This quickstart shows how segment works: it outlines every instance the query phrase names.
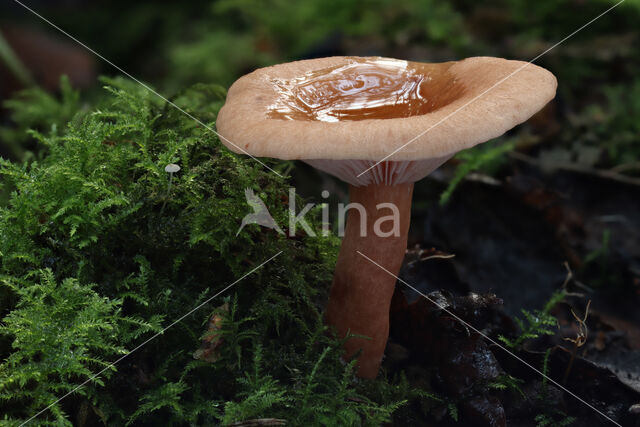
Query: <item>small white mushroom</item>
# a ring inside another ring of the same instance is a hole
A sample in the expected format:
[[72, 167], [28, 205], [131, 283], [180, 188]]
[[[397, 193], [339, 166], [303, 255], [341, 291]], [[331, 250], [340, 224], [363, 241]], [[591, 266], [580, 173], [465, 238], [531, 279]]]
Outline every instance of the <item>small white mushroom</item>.
[[169, 178], [168, 191], [170, 190], [172, 183], [173, 174], [181, 170], [180, 166], [176, 164], [171, 163], [171, 164], [166, 165], [165, 170], [170, 175]]
[[166, 172], [172, 174], [177, 172], [181, 170], [180, 166], [176, 164], [171, 163], [166, 166], [165, 169]]

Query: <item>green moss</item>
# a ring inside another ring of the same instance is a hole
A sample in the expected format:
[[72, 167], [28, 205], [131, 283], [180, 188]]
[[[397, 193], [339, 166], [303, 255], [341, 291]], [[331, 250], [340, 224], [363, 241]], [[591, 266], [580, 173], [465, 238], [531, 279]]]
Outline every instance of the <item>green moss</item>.
[[[55, 131], [37, 135], [43, 158], [18, 165], [2, 159], [0, 169], [4, 190], [12, 189], [7, 202], [0, 207], [0, 308], [3, 318], [0, 347], [0, 410], [8, 425], [22, 422], [89, 379], [86, 385], [44, 411], [33, 423], [64, 425], [84, 422], [205, 425], [261, 417], [283, 418], [295, 425], [380, 424], [403, 402], [402, 389], [382, 381], [364, 386], [354, 377], [353, 366], [340, 360], [341, 344], [327, 335], [321, 314], [338, 248], [337, 237], [287, 237], [252, 224], [236, 237], [241, 218], [248, 212], [243, 190], [253, 188], [271, 209], [277, 221], [284, 225], [289, 182], [250, 159], [239, 158], [222, 147], [215, 135], [133, 83], [120, 80], [105, 81], [108, 96]], [[178, 94], [173, 100], [204, 122], [212, 125], [225, 92], [217, 86], [199, 86]], [[228, 310], [217, 310], [221, 320], [214, 362], [193, 359], [193, 354], [207, 335], [207, 320], [214, 310], [226, 302]], [[95, 378], [91, 376], [205, 301], [205, 305]], [[278, 257], [242, 280], [218, 298], [207, 300], [258, 265], [280, 252]], [[23, 109], [17, 127], [38, 125], [38, 119]], [[182, 166], [169, 187], [165, 166], [171, 162]], [[274, 169], [290, 166], [269, 162]], [[383, 386], [385, 401], [377, 399]], [[319, 228], [319, 218], [312, 219], [313, 226]]]
[[534, 310], [533, 312], [523, 309], [521, 310], [524, 320], [514, 316], [514, 320], [517, 325], [519, 330], [519, 334], [511, 339], [501, 335], [498, 338], [505, 346], [511, 349], [520, 349], [527, 340], [538, 338], [545, 335], [555, 335], [555, 329], [558, 323], [557, 319], [551, 313], [552, 309], [566, 297], [566, 293], [563, 289], [553, 293], [542, 310]]
[[13, 98], [3, 102], [3, 107], [11, 111], [11, 118], [17, 126], [0, 128], [0, 139], [4, 148], [12, 158], [18, 158], [33, 157], [34, 151], [37, 156], [41, 150], [35, 149], [34, 140], [38, 138], [40, 133], [51, 136], [59, 135], [68, 121], [72, 119], [80, 108], [80, 94], [71, 87], [69, 80], [66, 76], [61, 79], [60, 96], [56, 97], [47, 92], [35, 87], [21, 91]]

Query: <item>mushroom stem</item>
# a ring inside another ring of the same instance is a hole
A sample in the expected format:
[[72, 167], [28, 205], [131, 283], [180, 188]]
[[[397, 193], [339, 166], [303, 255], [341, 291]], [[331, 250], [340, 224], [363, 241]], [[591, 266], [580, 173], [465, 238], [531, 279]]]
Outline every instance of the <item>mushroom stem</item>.
[[[345, 344], [345, 358], [350, 358], [362, 349], [358, 362], [358, 376], [366, 378], [375, 378], [381, 363], [389, 333], [389, 311], [396, 281], [394, 277], [359, 254], [358, 251], [370, 258], [395, 275], [399, 272], [406, 250], [410, 218], [413, 183], [393, 185], [373, 185], [362, 187], [350, 186], [351, 203], [360, 203], [366, 211], [366, 219], [353, 208], [348, 212], [344, 237], [338, 258], [326, 313], [326, 322], [334, 327], [339, 337], [343, 339], [348, 333], [366, 336], [370, 339], [356, 338], [349, 338]], [[396, 223], [390, 218], [394, 211], [385, 203], [390, 203], [397, 208]]]

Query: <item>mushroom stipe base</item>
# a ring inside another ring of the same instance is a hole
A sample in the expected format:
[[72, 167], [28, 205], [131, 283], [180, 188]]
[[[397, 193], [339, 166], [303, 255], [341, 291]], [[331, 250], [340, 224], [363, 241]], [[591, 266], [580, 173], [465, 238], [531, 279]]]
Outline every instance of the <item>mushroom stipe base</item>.
[[[348, 211], [344, 238], [338, 257], [326, 313], [326, 322], [333, 327], [340, 338], [350, 334], [363, 335], [370, 339], [352, 337], [346, 341], [344, 357], [349, 359], [361, 351], [357, 363], [359, 376], [367, 378], [375, 378], [379, 370], [386, 345], [389, 331], [389, 311], [396, 281], [394, 277], [360, 255], [358, 250], [395, 275], [399, 272], [406, 250], [410, 218], [413, 182], [394, 185], [373, 185], [362, 187], [350, 186], [350, 202], [362, 204], [366, 211], [367, 219], [362, 218], [357, 210]], [[399, 212], [399, 231], [396, 235], [384, 236], [392, 230], [393, 224], [391, 220], [380, 223], [382, 233], [376, 233], [374, 229], [377, 220], [388, 217], [390, 213], [390, 209], [377, 209], [380, 203], [391, 203], [397, 207]], [[361, 235], [361, 222], [365, 219], [365, 235]]]

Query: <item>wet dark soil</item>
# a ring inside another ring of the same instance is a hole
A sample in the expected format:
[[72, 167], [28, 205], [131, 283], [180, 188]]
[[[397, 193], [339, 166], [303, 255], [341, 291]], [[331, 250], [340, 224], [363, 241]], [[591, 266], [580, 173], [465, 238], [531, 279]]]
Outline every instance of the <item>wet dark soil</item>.
[[[460, 425], [515, 426], [560, 425], [571, 421], [574, 426], [614, 425], [639, 426], [640, 379], [640, 188], [603, 179], [567, 172], [545, 175], [531, 167], [513, 164], [508, 174], [497, 180], [466, 180], [445, 208], [433, 203], [442, 189], [436, 182], [416, 187], [412, 232], [412, 249], [408, 251], [400, 277], [420, 293], [399, 281], [391, 311], [391, 337], [384, 366], [389, 376], [403, 370], [411, 384], [448, 397], [442, 408], [413, 408], [412, 422], [428, 425]], [[498, 336], [516, 337], [520, 332], [513, 318], [522, 318], [522, 308], [531, 311], [543, 308], [553, 293], [563, 289], [568, 295], [550, 311], [559, 320], [551, 335], [527, 340], [508, 354], [498, 341]], [[506, 378], [516, 378], [517, 388], [495, 386]], [[446, 407], [452, 403], [457, 407], [457, 424]], [[446, 181], [448, 170], [444, 168], [433, 177]], [[578, 346], [573, 342], [582, 333], [587, 336]], [[588, 316], [581, 330], [579, 320], [583, 318], [588, 305]]]

